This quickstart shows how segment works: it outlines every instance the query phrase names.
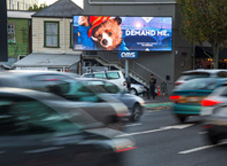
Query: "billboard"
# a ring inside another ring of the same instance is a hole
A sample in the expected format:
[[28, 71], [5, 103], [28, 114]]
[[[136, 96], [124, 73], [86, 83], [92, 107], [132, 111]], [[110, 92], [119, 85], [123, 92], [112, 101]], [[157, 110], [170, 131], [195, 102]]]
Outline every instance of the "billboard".
[[104, 50], [111, 51], [115, 50], [120, 51], [172, 51], [172, 17], [130, 17], [108, 16], [84, 16], [73, 16], [73, 49], [76, 50], [94, 51], [99, 50]]

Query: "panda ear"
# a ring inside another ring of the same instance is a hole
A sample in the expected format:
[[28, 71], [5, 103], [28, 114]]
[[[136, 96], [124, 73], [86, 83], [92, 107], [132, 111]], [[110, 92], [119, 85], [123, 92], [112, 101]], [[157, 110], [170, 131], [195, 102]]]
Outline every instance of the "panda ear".
[[122, 22], [122, 19], [119, 17], [115, 17], [115, 19], [114, 19], [118, 24], [119, 26]]

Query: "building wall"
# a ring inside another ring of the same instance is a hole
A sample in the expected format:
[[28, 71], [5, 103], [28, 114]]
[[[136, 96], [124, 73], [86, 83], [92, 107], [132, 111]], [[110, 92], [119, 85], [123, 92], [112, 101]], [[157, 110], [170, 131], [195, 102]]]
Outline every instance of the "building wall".
[[[70, 26], [72, 19], [64, 18], [42, 18], [34, 17], [32, 18], [33, 26], [32, 31], [33, 49], [33, 53], [46, 53], [65, 54], [76, 54], [76, 52], [72, 50], [71, 46], [70, 45]], [[59, 22], [59, 30], [60, 28], [59, 35], [60, 33], [59, 40], [59, 48], [45, 48], [44, 45], [44, 21], [55, 21]]]
[[11, 23], [13, 23], [15, 26], [15, 43], [8, 43], [8, 54], [9, 58], [17, 58], [18, 55], [28, 55], [29, 53], [29, 19], [18, 19], [8, 18], [8, 24]]
[[[180, 14], [178, 10], [174, 0], [142, 0], [144, 1], [138, 0], [117, 0], [111, 2], [121, 2], [118, 4], [111, 4], [113, 5], [104, 4], [100, 5], [96, 4], [89, 4], [89, 0], [84, 0], [84, 13], [88, 15], [108, 15], [131, 16], [139, 16], [156, 17], [154, 16], [162, 17], [167, 16], [172, 17], [173, 21], [172, 42], [172, 51], [168, 52], [139, 52], [139, 56], [138, 59], [134, 60], [155, 73], [161, 78], [165, 80], [158, 79], [160, 84], [160, 81], [166, 81], [166, 76], [170, 76], [170, 80], [166, 82], [168, 82], [168, 89], [171, 90], [174, 86], [174, 81], [178, 78], [179, 74], [182, 70], [190, 69], [191, 61], [192, 47], [188, 43], [183, 40], [180, 34]], [[154, 2], [158, 2], [159, 4], [146, 4], [141, 4], [141, 2], [147, 2], [151, 3]], [[181, 61], [185, 61], [185, 66], [181, 68], [180, 63]], [[103, 0], [92, 0], [92, 2], [108, 2]], [[119, 4], [123, 2], [131, 2], [135, 3], [126, 5], [124, 4]], [[166, 4], [161, 4], [159, 2], [166, 2]], [[105, 52], [106, 56], [109, 54]]]
[[10, 10], [28, 10], [29, 7], [34, 5], [35, 4], [39, 5], [38, 4], [38, 0], [7, 0], [7, 9]]

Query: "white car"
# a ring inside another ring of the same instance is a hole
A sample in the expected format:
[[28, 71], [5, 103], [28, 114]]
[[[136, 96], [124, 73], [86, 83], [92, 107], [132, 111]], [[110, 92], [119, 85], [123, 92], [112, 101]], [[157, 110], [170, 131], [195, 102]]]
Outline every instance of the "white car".
[[102, 72], [96, 72], [90, 73], [86, 73], [81, 76], [84, 78], [94, 78], [103, 79], [107, 79], [111, 82], [112, 82], [117, 85], [117, 86], [123, 90], [127, 88], [126, 85], [126, 81], [122, 72], [120, 71], [104, 71]]
[[[93, 78], [102, 79], [106, 79], [111, 82], [115, 84], [121, 89], [123, 90], [127, 88], [126, 79], [124, 77], [123, 73], [120, 71], [102, 71], [104, 72], [100, 72], [86, 73], [81, 76], [84, 78]], [[131, 86], [129, 90], [129, 93], [135, 95], [145, 94], [147, 93], [147, 89], [142, 85], [137, 83], [131, 83]]]
[[227, 78], [227, 70], [221, 69], [223, 70], [217, 69], [207, 69], [209, 70], [203, 69], [200, 69], [196, 70], [192, 70], [183, 72], [180, 78], [175, 82], [175, 86], [177, 86], [189, 80], [199, 78], [207, 78], [211, 77], [216, 78], [214, 77], [218, 78], [216, 77], [223, 78]]

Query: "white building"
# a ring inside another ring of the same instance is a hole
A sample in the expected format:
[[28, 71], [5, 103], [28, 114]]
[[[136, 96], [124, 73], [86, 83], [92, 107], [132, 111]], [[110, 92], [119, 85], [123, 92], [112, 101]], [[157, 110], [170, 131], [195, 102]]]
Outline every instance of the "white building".
[[34, 6], [32, 5], [36, 4], [38, 5], [38, 0], [7, 0], [7, 9], [10, 10], [28, 10], [30, 6]]

